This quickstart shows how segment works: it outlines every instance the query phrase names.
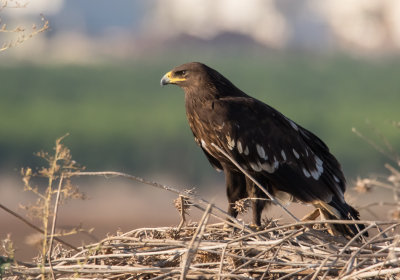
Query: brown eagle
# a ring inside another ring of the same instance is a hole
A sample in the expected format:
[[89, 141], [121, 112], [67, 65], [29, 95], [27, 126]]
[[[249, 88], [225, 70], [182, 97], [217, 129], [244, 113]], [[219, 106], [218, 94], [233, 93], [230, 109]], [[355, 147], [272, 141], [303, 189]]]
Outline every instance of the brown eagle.
[[[341, 167], [324, 142], [315, 135], [288, 118], [270, 106], [244, 93], [217, 71], [201, 63], [191, 62], [174, 68], [162, 77], [160, 85], [175, 84], [184, 89], [186, 113], [188, 121], [196, 142], [202, 149], [211, 164], [215, 169], [224, 171], [229, 204], [228, 213], [235, 218], [238, 213], [233, 206], [235, 202], [246, 197], [261, 198], [252, 200], [253, 214], [253, 223], [260, 226], [262, 209], [266, 206], [267, 196], [225, 156], [214, 147], [217, 146], [229, 155], [247, 172], [267, 189], [275, 197], [284, 195], [289, 199], [313, 205], [323, 211], [329, 219], [359, 220], [359, 213], [344, 200], [345, 180]], [[349, 225], [336, 225], [337, 229], [345, 235], [354, 236], [363, 226]]]

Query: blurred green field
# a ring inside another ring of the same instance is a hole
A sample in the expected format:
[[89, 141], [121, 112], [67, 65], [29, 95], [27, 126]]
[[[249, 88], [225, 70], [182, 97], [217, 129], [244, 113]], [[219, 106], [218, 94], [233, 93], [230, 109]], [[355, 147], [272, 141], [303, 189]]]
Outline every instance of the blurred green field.
[[[86, 66], [40, 66], [30, 65], [0, 66], [0, 165], [5, 172], [17, 172], [21, 166], [41, 164], [33, 157], [33, 152], [51, 148], [55, 139], [69, 132], [70, 136], [64, 141], [72, 150], [74, 159], [92, 170], [110, 169], [127, 171], [137, 175], [157, 173], [171, 173], [193, 182], [205, 181], [216, 176], [205, 158], [195, 144], [186, 121], [182, 90], [172, 86], [161, 88], [159, 82], [162, 75], [172, 67], [184, 62], [171, 60], [157, 60]], [[391, 121], [400, 121], [399, 105], [400, 101], [400, 58], [368, 61], [339, 56], [285, 55], [254, 55], [227, 59], [223, 57], [213, 57], [204, 62], [217, 69], [244, 91], [268, 103], [322, 138], [342, 163], [346, 174], [350, 178], [384, 170], [382, 164], [388, 160], [351, 132], [353, 126], [369, 136], [375, 138], [373, 128], [378, 128], [400, 152], [400, 131], [391, 125]], [[366, 120], [370, 120], [373, 126], [366, 126]]]

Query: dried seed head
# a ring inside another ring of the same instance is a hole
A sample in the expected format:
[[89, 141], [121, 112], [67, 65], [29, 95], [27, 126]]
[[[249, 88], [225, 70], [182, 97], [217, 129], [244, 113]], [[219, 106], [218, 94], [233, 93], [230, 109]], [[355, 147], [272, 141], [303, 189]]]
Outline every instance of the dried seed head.
[[232, 207], [241, 214], [246, 213], [248, 209], [250, 206], [250, 200], [249, 198], [246, 198], [236, 201], [234, 206]]
[[189, 199], [190, 198], [181, 195], [180, 194], [178, 198], [174, 200], [174, 205], [176, 209], [180, 212], [185, 212], [189, 209], [192, 204]]

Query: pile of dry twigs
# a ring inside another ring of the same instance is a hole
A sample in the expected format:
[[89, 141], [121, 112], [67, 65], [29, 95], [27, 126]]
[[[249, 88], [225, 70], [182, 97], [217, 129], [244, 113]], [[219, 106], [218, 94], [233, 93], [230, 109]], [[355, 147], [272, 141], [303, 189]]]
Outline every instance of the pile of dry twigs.
[[[398, 279], [400, 272], [400, 237], [399, 232], [400, 222], [363, 221], [370, 233], [368, 240], [358, 238], [348, 239], [329, 235], [325, 228], [326, 224], [339, 221], [311, 221], [280, 225], [275, 221], [270, 221], [256, 231], [234, 220], [228, 228], [225, 222], [209, 224], [209, 217], [215, 217], [225, 221], [226, 216], [217, 214], [221, 211], [210, 203], [204, 208], [199, 203], [191, 202], [193, 206], [203, 209], [204, 213], [199, 223], [178, 227], [146, 228], [135, 229], [129, 232], [108, 237], [100, 242], [79, 248], [78, 252], [64, 249], [61, 244], [54, 247], [51, 262], [43, 269], [56, 279], [271, 279]], [[15, 264], [8, 271], [13, 274], [12, 279], [38, 278], [44, 272], [41, 268]], [[191, 201], [184, 199], [186, 204]]]

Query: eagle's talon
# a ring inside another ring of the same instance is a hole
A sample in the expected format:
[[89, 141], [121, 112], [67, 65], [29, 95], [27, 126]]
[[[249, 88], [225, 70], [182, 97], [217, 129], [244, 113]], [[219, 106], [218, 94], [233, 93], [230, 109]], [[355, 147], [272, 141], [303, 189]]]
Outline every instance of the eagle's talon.
[[262, 226], [258, 225], [252, 223], [252, 224], [249, 225], [249, 228], [255, 231], [261, 231], [263, 229]]

